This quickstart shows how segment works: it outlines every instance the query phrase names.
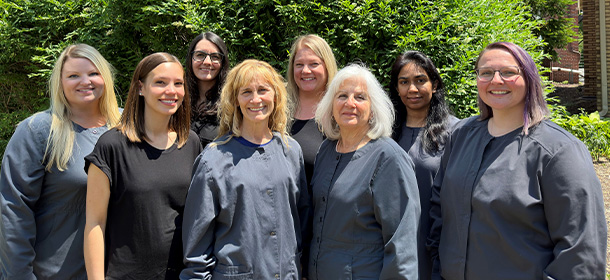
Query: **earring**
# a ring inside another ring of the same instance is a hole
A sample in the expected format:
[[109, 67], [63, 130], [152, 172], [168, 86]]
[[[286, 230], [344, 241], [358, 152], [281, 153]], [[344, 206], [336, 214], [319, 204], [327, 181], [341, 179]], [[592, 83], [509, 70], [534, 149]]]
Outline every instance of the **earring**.
[[372, 116], [368, 121], [369, 125], [373, 124], [374, 120], [374, 119]]
[[139, 96], [143, 96], [142, 92], [140, 90], [139, 95]]

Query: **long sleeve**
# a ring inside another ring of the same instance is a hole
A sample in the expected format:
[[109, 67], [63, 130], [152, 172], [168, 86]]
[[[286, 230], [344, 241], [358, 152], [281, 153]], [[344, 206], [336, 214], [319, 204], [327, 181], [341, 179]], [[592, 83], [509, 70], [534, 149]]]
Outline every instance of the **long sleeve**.
[[205, 152], [199, 156], [195, 162], [193, 172], [193, 176], [186, 200], [184, 213], [182, 239], [183, 239], [184, 261], [186, 268], [180, 273], [180, 279], [211, 279], [215, 260], [213, 254], [214, 244], [215, 218], [219, 212], [219, 207], [216, 196], [217, 193], [213, 190], [214, 179], [210, 177], [207, 171], [208, 168], [203, 159]]
[[542, 174], [538, 174], [544, 201], [544, 208], [550, 237], [554, 245], [553, 252], [554, 258], [543, 271], [542, 279], [604, 279], [605, 275], [607, 236], [606, 223], [604, 212], [603, 196], [600, 183], [595, 173], [589, 153], [581, 143], [571, 142], [560, 149], [542, 169]]
[[432, 261], [432, 279], [441, 279], [440, 272], [439, 248], [442, 226], [441, 200], [440, 197], [441, 187], [444, 177], [446, 166], [451, 153], [451, 136], [450, 136], [444, 149], [443, 155], [441, 158], [441, 164], [434, 179], [431, 192], [430, 207], [429, 218], [430, 216], [430, 231], [427, 240], [426, 246], [430, 254]]
[[589, 153], [580, 141], [552, 122], [545, 120], [532, 129], [528, 135], [522, 135], [520, 129], [499, 137], [493, 137], [487, 131], [487, 121], [477, 122], [474, 118], [452, 134], [452, 140], [447, 146], [434, 185], [431, 215], [434, 221], [428, 244], [435, 258], [433, 279], [440, 279], [440, 275], [447, 279], [604, 279], [606, 238], [606, 225], [600, 184], [595, 174]]
[[1, 210], [0, 223], [0, 264], [2, 268], [2, 279], [36, 279], [33, 273], [33, 263], [35, 256], [34, 245], [36, 241], [36, 226], [34, 208], [41, 194], [45, 173], [44, 166], [42, 162], [46, 141], [46, 136], [43, 130], [49, 131], [43, 123], [31, 122], [29, 117], [19, 125], [7, 146], [3, 158], [0, 179]]
[[299, 256], [302, 252], [301, 223], [307, 223], [308, 201], [301, 153], [297, 143], [289, 138], [290, 143], [289, 148], [283, 144], [279, 133], [274, 133], [274, 139], [265, 145], [256, 145], [239, 138], [233, 138], [222, 144], [208, 145], [196, 161], [190, 189], [187, 196], [183, 225], [183, 241], [185, 269], [181, 272], [181, 279], [198, 279], [242, 277], [250, 277], [254, 279], [291, 279], [300, 278], [300, 265]]
[[389, 157], [386, 161], [380, 164], [372, 179], [372, 188], [374, 203], [374, 210], [377, 221], [381, 226], [384, 248], [383, 266], [380, 275], [380, 279], [418, 279], [417, 250], [417, 240], [421, 210], [419, 200], [419, 194], [413, 164], [405, 153], [397, 153], [396, 156]]

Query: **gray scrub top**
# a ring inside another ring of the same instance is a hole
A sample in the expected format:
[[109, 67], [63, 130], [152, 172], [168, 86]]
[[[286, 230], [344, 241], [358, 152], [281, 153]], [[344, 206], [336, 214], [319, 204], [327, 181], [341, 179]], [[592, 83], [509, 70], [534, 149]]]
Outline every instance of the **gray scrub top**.
[[322, 144], [316, 158], [312, 182], [314, 214], [313, 219], [313, 237], [311, 244], [309, 267], [309, 279], [418, 279], [417, 248], [417, 238], [420, 213], [419, 198], [413, 163], [404, 150], [393, 140], [386, 137], [371, 141], [354, 152], [343, 154], [335, 151], [337, 141], [325, 140]]
[[601, 186], [593, 167], [590, 155], [583, 143], [554, 123], [546, 120], [531, 128], [527, 136], [522, 135], [521, 128], [500, 137], [493, 137], [488, 133], [487, 120], [479, 121], [476, 116], [463, 121], [453, 133], [442, 158], [441, 167], [434, 182], [431, 215], [433, 222], [429, 243], [433, 250], [433, 255], [440, 257], [440, 273], [446, 279], [605, 279], [606, 240], [607, 233]]
[[[443, 146], [440, 147], [439, 151], [433, 152], [427, 152], [422, 144], [421, 127], [407, 127], [404, 122], [401, 133], [397, 141], [399, 145], [406, 151], [414, 162], [417, 181], [419, 191], [421, 208], [420, 229], [420, 234], [418, 240], [419, 279], [430, 279], [432, 270], [431, 257], [425, 245], [430, 229], [430, 220], [429, 216], [430, 204], [430, 200], [432, 193], [432, 184], [435, 176], [440, 166], [440, 162], [443, 151]], [[449, 132], [459, 120], [454, 116], [449, 116]]]
[[84, 157], [92, 151], [100, 135], [107, 131], [107, 127], [84, 128], [74, 123], [75, 139], [72, 156], [65, 171], [61, 172], [54, 165], [50, 172], [46, 172], [43, 158], [51, 123], [50, 111], [44, 111], [30, 117], [20, 123], [5, 150], [0, 177], [1, 210], [0, 237], [0, 262], [2, 279], [86, 279], [86, 274], [83, 256], [83, 248], [87, 175], [84, 171]]
[[[274, 137], [269, 143], [260, 146], [246, 145], [234, 138], [224, 144], [208, 145], [195, 162], [193, 177], [186, 201], [183, 224], [183, 244], [186, 268], [181, 273], [180, 279], [286, 279], [300, 279], [302, 240], [302, 235], [307, 229], [310, 202], [307, 190], [302, 152], [297, 142], [286, 135], [289, 147], [284, 144], [279, 134], [274, 132]], [[225, 135], [215, 143], [225, 140]]]

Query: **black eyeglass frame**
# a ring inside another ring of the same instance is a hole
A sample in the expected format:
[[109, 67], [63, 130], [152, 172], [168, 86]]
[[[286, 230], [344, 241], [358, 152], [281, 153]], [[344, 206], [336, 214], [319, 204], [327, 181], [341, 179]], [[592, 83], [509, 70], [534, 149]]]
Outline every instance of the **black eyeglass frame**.
[[[194, 51], [190, 54], [192, 54], [192, 60], [197, 62], [202, 61], [206, 61], [204, 60], [208, 57], [210, 57], [211, 62], [218, 63], [222, 63], [224, 59], [224, 54], [217, 52], [212, 53], [208, 53], [203, 51]], [[206, 55], [200, 60], [196, 59], [197, 55], [197, 54], [201, 54]], [[216, 55], [220, 57], [220, 60], [216, 60], [212, 57], [215, 55]]]

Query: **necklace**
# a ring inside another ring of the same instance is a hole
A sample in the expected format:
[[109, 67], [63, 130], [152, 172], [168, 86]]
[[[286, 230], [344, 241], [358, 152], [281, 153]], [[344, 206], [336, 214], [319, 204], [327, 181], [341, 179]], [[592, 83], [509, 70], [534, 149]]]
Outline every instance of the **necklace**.
[[[365, 138], [367, 136], [366, 132], [361, 139], [354, 145], [345, 150], [345, 153], [351, 152], [357, 150], [358, 147]], [[342, 139], [341, 137], [336, 144], [336, 149], [335, 149], [338, 153], [342, 153], [338, 150], [340, 150], [339, 146], [344, 146]]]

